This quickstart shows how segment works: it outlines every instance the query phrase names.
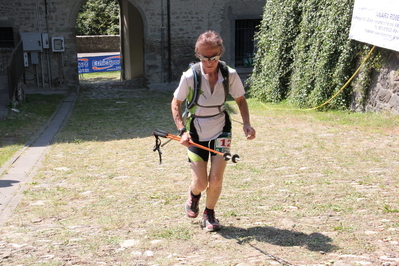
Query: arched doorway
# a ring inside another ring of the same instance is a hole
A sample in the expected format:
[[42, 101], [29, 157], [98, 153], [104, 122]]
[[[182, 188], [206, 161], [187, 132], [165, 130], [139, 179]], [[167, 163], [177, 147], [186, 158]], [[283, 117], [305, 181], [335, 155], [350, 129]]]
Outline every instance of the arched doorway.
[[121, 43], [122, 63], [122, 79], [128, 80], [145, 76], [144, 67], [144, 26], [142, 17], [138, 9], [131, 3], [127, 0], [120, 0], [121, 13], [120, 24]]
[[[141, 14], [134, 4], [130, 3], [129, 0], [117, 0], [119, 4], [120, 15], [119, 22], [120, 27], [119, 32], [119, 41], [117, 49], [119, 51], [106, 51], [109, 52], [120, 52], [121, 64], [121, 74], [120, 78], [123, 80], [127, 80], [144, 77], [144, 46], [143, 42], [144, 38], [144, 29], [143, 20]], [[86, 1], [81, 1], [81, 6], [85, 5]], [[79, 44], [78, 46], [78, 57], [79, 55]], [[102, 44], [99, 46], [107, 46]], [[87, 54], [91, 52], [83, 52]]]

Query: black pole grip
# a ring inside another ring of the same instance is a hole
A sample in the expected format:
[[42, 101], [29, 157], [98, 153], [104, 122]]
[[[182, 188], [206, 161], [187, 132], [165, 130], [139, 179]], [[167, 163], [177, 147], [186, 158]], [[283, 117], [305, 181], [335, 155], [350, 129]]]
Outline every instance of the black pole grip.
[[157, 129], [157, 131], [156, 129], [153, 133], [154, 136], [164, 137], [165, 139], [169, 133], [165, 131]]

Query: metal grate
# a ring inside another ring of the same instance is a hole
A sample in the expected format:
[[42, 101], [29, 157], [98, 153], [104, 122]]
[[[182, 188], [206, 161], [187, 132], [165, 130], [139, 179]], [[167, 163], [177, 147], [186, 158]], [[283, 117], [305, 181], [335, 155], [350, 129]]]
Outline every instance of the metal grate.
[[252, 67], [254, 55], [255, 53], [254, 36], [257, 31], [261, 21], [260, 19], [244, 19], [242, 20], [236, 20], [235, 25], [235, 66]]

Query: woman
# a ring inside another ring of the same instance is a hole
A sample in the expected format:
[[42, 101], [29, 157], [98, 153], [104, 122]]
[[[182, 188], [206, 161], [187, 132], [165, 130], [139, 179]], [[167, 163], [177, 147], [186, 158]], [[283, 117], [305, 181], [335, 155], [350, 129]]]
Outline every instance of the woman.
[[[190, 69], [183, 73], [178, 87], [174, 93], [174, 97], [171, 104], [173, 118], [181, 137], [180, 143], [188, 148], [188, 154], [191, 170], [192, 180], [189, 188], [188, 199], [185, 205], [186, 215], [191, 218], [196, 218], [199, 213], [199, 202], [202, 192], [206, 190], [206, 201], [202, 224], [207, 231], [216, 231], [222, 228], [215, 216], [214, 210], [221, 193], [223, 177], [227, 162], [221, 157], [212, 152], [210, 160], [211, 166], [208, 173], [209, 152], [189, 144], [190, 141], [215, 149], [222, 148], [225, 152], [229, 150], [231, 139], [231, 121], [224, 106], [226, 96], [223, 84], [224, 79], [221, 72], [222, 64], [218, 62], [224, 51], [223, 41], [217, 32], [207, 31], [199, 36], [195, 46], [196, 57], [200, 60], [201, 75], [197, 78], [201, 79], [201, 92], [195, 105], [190, 111], [191, 115], [185, 125], [183, 121], [181, 103], [193, 94], [195, 71]], [[235, 100], [239, 108], [243, 123], [243, 129], [247, 139], [255, 139], [255, 130], [251, 127], [248, 106], [244, 95], [245, 91], [240, 78], [234, 69], [228, 68], [229, 77], [228, 92]]]

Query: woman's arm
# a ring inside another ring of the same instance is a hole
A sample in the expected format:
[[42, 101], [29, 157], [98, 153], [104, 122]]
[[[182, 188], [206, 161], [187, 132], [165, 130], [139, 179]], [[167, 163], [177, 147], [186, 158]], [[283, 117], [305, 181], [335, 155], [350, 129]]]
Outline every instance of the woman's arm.
[[251, 127], [250, 120], [249, 110], [248, 105], [245, 96], [240, 96], [242, 97], [235, 98], [235, 100], [237, 104], [240, 111], [241, 116], [243, 121], [243, 130], [246, 137], [250, 140], [255, 138], [256, 134], [256, 133], [255, 129]]
[[[180, 101], [175, 98], [174, 97], [171, 103], [171, 108], [173, 119], [177, 128], [177, 129], [181, 129], [185, 127], [182, 117], [182, 112], [181, 107], [182, 101]], [[191, 141], [191, 135], [186, 130], [181, 136], [181, 138], [180, 143], [185, 146], [188, 147], [190, 146], [189, 141]]]
[[171, 103], [171, 108], [173, 119], [178, 130], [184, 127], [184, 124], [182, 118], [182, 112], [181, 107], [182, 101], [180, 101], [175, 98], [174, 97]]

